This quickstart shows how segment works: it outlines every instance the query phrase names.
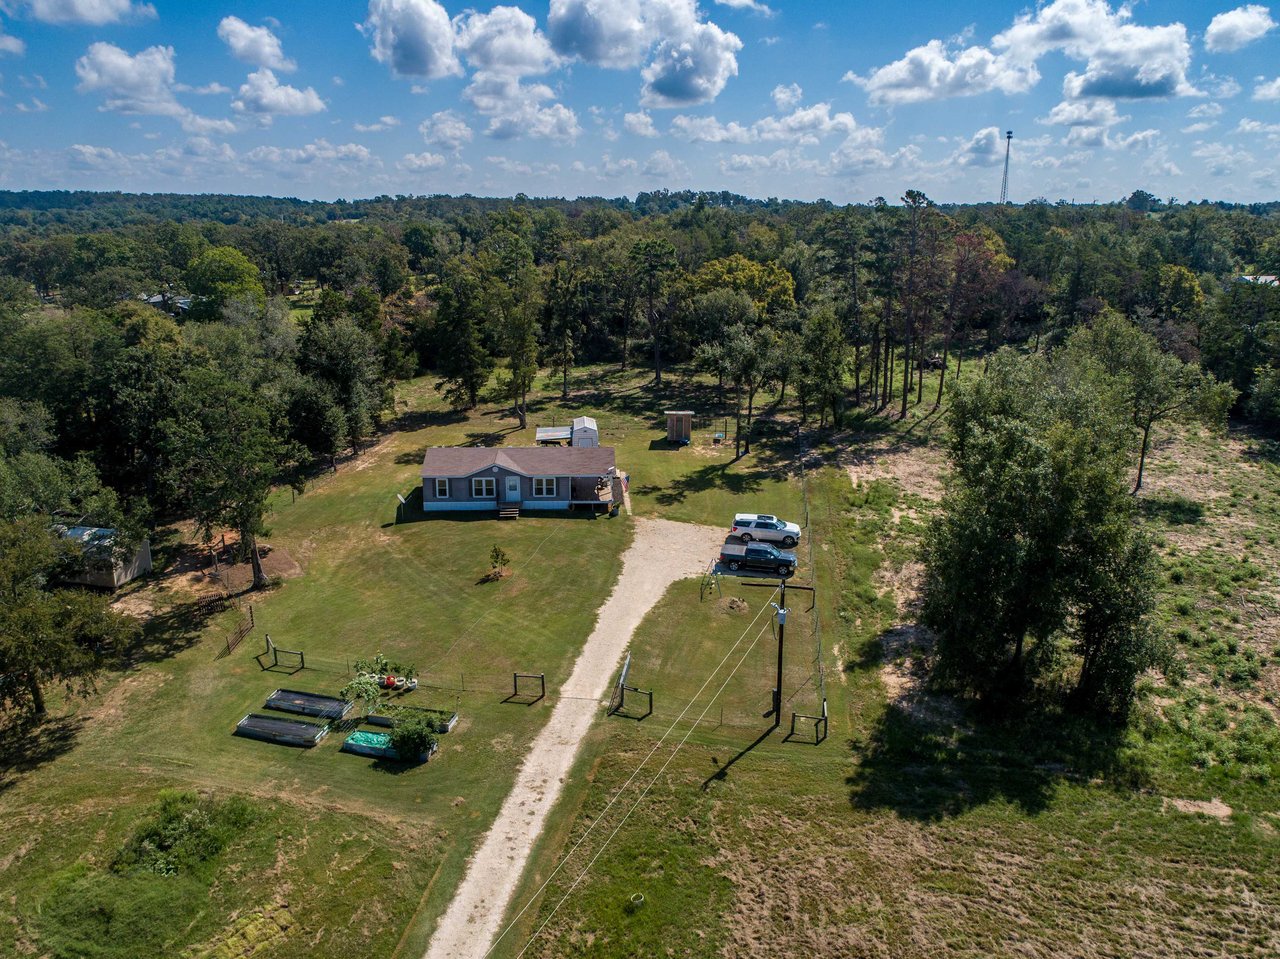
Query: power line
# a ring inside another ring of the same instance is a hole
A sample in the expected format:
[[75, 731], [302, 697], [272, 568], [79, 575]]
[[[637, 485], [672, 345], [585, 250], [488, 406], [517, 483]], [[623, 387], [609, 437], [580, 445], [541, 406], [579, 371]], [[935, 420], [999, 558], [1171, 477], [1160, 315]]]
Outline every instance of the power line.
[[745, 661], [765, 631], [763, 626], [749, 647], [704, 708], [702, 712], [635, 801], [592, 858], [574, 880], [574, 881], [517, 955], [517, 959], [523, 956], [554, 916], [558, 910], [568, 899], [626, 822], [665, 771], [719, 696]]
[[[528, 910], [574, 854], [586, 840], [594, 829], [635, 779], [643, 768], [687, 714], [717, 674], [758, 621], [761, 615], [771, 608], [767, 599], [761, 606], [760, 610], [721, 660], [715, 667], [688, 703], [644, 758], [636, 767], [626, 781], [619, 787], [606, 805], [589, 825], [584, 833], [569, 851], [562, 858], [547, 878], [530, 897], [528, 901], [494, 940], [492, 944], [485, 954], [486, 959], [494, 950], [505, 936]], [[759, 634], [752, 644], [752, 648], [759, 639]], [[705, 709], [698, 721], [707, 713]], [[777, 593], [776, 587], [773, 596]], [[773, 598], [772, 594], [769, 599]]]

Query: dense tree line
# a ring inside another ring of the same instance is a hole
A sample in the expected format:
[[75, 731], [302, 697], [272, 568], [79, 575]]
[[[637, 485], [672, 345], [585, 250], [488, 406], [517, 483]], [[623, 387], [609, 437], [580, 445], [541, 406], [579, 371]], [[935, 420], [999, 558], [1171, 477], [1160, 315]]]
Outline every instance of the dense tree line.
[[[690, 364], [716, 378], [739, 453], [749, 453], [762, 396], [793, 401], [803, 422], [839, 427], [852, 407], [903, 416], [915, 405], [939, 406], [974, 355], [1015, 343], [1043, 362], [1085, 351], [1083, 331], [1097, 340], [1089, 349], [1126, 360], [1106, 371], [1108, 408], [1123, 420], [1137, 487], [1152, 425], [1170, 417], [1218, 417], [1225, 396], [1205, 384], [1202, 368], [1239, 391], [1235, 412], [1269, 426], [1280, 425], [1280, 288], [1238, 280], [1241, 274], [1280, 274], [1280, 223], [1272, 206], [1176, 205], [1141, 193], [1110, 205], [939, 206], [912, 189], [897, 200], [848, 206], [661, 191], [631, 199], [501, 200], [470, 197], [389, 197], [318, 204], [277, 198], [70, 193], [0, 194], [0, 518], [14, 537], [70, 519], [138, 531], [156, 516], [192, 516], [204, 531], [233, 527], [262, 584], [255, 543], [265, 532], [268, 491], [365, 444], [388, 414], [394, 380], [430, 371], [450, 404], [474, 408], [492, 387], [522, 428], [540, 374], [567, 398], [586, 363], [650, 369], [657, 388], [672, 364]], [[27, 600], [47, 595], [65, 558], [57, 548], [20, 575]], [[1108, 585], [1071, 579], [1069, 608]], [[1042, 397], [1019, 415], [1039, 429], [1045, 416]], [[288, 299], [305, 286], [309, 310], [292, 310]], [[1111, 493], [1084, 507], [1107, 517]], [[928, 369], [941, 370], [931, 396], [924, 395]]]

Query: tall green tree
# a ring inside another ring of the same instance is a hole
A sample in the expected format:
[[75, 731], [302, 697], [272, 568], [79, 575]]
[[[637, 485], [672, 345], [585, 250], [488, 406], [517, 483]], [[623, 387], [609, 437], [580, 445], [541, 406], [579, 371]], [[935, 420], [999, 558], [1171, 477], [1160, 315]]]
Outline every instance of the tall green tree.
[[561, 398], [568, 400], [570, 375], [577, 358], [577, 344], [585, 329], [584, 316], [588, 307], [587, 283], [576, 257], [557, 262], [551, 269], [543, 299], [542, 327], [547, 341], [546, 354], [550, 375], [560, 379]]
[[1086, 376], [1089, 370], [1099, 371], [1118, 394], [1129, 419], [1139, 436], [1137, 472], [1132, 492], [1140, 491], [1153, 427], [1160, 423], [1198, 421], [1212, 428], [1222, 428], [1237, 394], [1232, 386], [1218, 382], [1213, 376], [1161, 349], [1155, 338], [1119, 315], [1109, 311], [1099, 316], [1092, 326], [1075, 330], [1066, 343], [1066, 359], [1076, 365], [1079, 375]]
[[272, 487], [290, 477], [298, 459], [298, 448], [276, 434], [270, 416], [252, 390], [214, 370], [190, 370], [182, 384], [177, 413], [162, 425], [163, 443], [168, 468], [165, 479], [175, 498], [193, 518], [207, 543], [218, 529], [234, 529], [239, 535], [241, 551], [252, 563], [252, 589], [266, 588], [268, 581], [262, 567], [258, 541], [270, 533], [266, 524]]
[[472, 409], [478, 404], [480, 391], [484, 388], [493, 372], [494, 360], [486, 345], [484, 336], [485, 314], [482, 303], [482, 286], [473, 270], [461, 261], [453, 260], [438, 291], [437, 322], [435, 328], [438, 358], [437, 365], [441, 379], [437, 387], [455, 408]]
[[662, 384], [662, 362], [664, 341], [670, 325], [673, 309], [668, 297], [673, 276], [678, 267], [674, 245], [666, 238], [648, 237], [639, 241], [630, 250], [630, 260], [638, 281], [644, 316], [649, 329], [653, 353], [654, 385], [659, 388]]
[[265, 294], [257, 267], [237, 248], [226, 246], [217, 246], [208, 249], [196, 256], [186, 269], [185, 282], [194, 299], [191, 311], [192, 318], [207, 320], [220, 319], [225, 307], [237, 298], [249, 298], [260, 311], [265, 305]]
[[1058, 663], [1064, 642], [1078, 653], [1082, 664], [1075, 688], [1076, 701], [1092, 712], [1121, 713], [1132, 699], [1134, 678], [1155, 663], [1155, 647], [1144, 630], [1144, 619], [1152, 607], [1151, 550], [1135, 521], [1134, 504], [1124, 483], [1130, 454], [1124, 409], [1113, 402], [1115, 394], [1092, 378], [1079, 378], [1070, 363], [1055, 364], [1042, 355], [1020, 356], [1006, 349], [992, 357], [987, 375], [956, 386], [948, 416], [948, 452], [952, 470], [941, 513], [928, 525], [923, 548], [925, 571], [922, 619], [938, 636], [937, 680], [980, 697], [996, 708], [1008, 708], [1023, 698], [1038, 675]]
[[803, 332], [803, 354], [800, 366], [799, 384], [804, 406], [811, 402], [818, 407], [820, 429], [826, 427], [829, 416], [831, 424], [839, 428], [843, 412], [845, 392], [844, 379], [847, 366], [848, 348], [842, 327], [834, 309], [820, 308], [813, 311], [806, 321]]
[[361, 328], [346, 314], [331, 320], [313, 318], [305, 324], [299, 343], [299, 368], [303, 373], [329, 385], [345, 417], [345, 436], [354, 453], [359, 453], [359, 443], [372, 432], [381, 412], [389, 403], [389, 385], [383, 376], [382, 362], [375, 337]]
[[54, 584], [58, 570], [74, 559], [75, 546], [58, 538], [42, 517], [0, 521], [0, 707], [29, 711], [39, 718], [47, 712], [45, 689], [51, 684], [61, 684], [70, 694], [87, 692], [112, 653], [120, 651], [138, 632], [135, 621], [111, 610], [105, 597], [79, 590], [58, 589]]
[[757, 393], [773, 379], [774, 371], [770, 361], [774, 337], [773, 331], [768, 328], [749, 328], [740, 324], [726, 331], [721, 342], [724, 366], [735, 391], [735, 457], [750, 453], [755, 419], [755, 404]]
[[508, 360], [505, 369], [500, 370], [500, 381], [521, 429], [527, 427], [527, 397], [537, 377], [538, 324], [537, 279], [531, 247], [524, 237], [510, 229], [497, 229], [487, 237], [476, 257], [484, 296], [484, 302], [494, 340]]

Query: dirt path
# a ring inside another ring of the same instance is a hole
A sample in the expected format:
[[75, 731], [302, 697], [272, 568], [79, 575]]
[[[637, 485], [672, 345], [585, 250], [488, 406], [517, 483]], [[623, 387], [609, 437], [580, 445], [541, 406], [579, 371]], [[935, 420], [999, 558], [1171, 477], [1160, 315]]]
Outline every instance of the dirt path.
[[638, 518], [634, 542], [623, 556], [622, 572], [613, 591], [599, 612], [597, 622], [563, 688], [549, 720], [532, 744], [511, 791], [477, 852], [471, 858], [464, 878], [430, 942], [424, 959], [481, 959], [492, 944], [528, 858], [575, 759], [580, 744], [601, 709], [601, 703], [633, 633], [649, 609], [656, 604], [673, 581], [700, 575], [723, 541], [723, 530], [656, 519]]

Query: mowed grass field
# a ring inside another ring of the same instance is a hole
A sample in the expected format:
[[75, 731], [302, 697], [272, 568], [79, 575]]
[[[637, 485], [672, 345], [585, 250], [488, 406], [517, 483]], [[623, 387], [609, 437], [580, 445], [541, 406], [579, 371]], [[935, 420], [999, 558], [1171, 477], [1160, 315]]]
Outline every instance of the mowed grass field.
[[[9, 825], [0, 836], [0, 954], [127, 956], [277, 956], [418, 955], [460, 878], [467, 856], [497, 812], [527, 744], [540, 728], [618, 574], [621, 555], [631, 539], [631, 519], [526, 515], [512, 524], [478, 516], [425, 519], [411, 504], [425, 447], [480, 442], [532, 443], [532, 427], [586, 412], [596, 416], [631, 480], [636, 511], [726, 525], [744, 484], [758, 495], [760, 511], [798, 509], [800, 495], [779, 464], [750, 456], [731, 465], [732, 448], [666, 449], [661, 408], [698, 401], [706, 388], [676, 373], [665, 395], [642, 389], [647, 375], [600, 371], [566, 404], [536, 396], [529, 431], [522, 433], [495, 400], [466, 415], [447, 411], [427, 378], [402, 385], [397, 402], [398, 428], [359, 458], [315, 479], [297, 500], [287, 491], [275, 497], [270, 544], [299, 563], [303, 573], [251, 598], [257, 629], [228, 657], [218, 654], [241, 612], [199, 617], [181, 591], [162, 584], [129, 599], [154, 606], [146, 638], [128, 670], [105, 676], [95, 697], [55, 702], [56, 716], [38, 730], [7, 743], [0, 778], [0, 814]], [[407, 768], [340, 753], [338, 731], [309, 751], [232, 737], [233, 725], [278, 686], [334, 694], [348, 678], [350, 661], [379, 652], [418, 666], [424, 685], [403, 702], [458, 711], [462, 720], [430, 764]], [[214, 847], [189, 883], [117, 868], [132, 836], [171, 826], [156, 809], [165, 790], [193, 791], [213, 808], [244, 795], [254, 812]], [[279, 647], [305, 651], [308, 669], [295, 675], [261, 670], [255, 659], [268, 632]], [[514, 671], [546, 673], [549, 698], [532, 706], [504, 702]], [[514, 575], [495, 583], [481, 583], [493, 544], [507, 552]], [[411, 499], [397, 519], [397, 492]]]
[[[919, 417], [826, 447], [831, 466], [810, 474], [810, 500], [831, 732], [819, 747], [768, 730], [773, 640], [767, 632], [696, 725], [729, 669], [712, 672], [766, 598], [761, 590], [733, 587], [748, 611], [700, 602], [696, 588], [678, 583], [647, 619], [634, 640], [636, 684], [656, 690], [655, 715], [643, 721], [600, 720], [553, 833], [537, 851], [497, 956], [874, 956], [879, 957], [1280, 955], [1280, 742], [1275, 721], [1280, 658], [1275, 629], [1280, 591], [1274, 552], [1280, 467], [1276, 445], [1239, 435], [1168, 437], [1158, 450], [1144, 508], [1167, 573], [1157, 619], [1172, 632], [1178, 669], [1148, 680], [1132, 726], [1107, 732], [1060, 714], [1000, 727], [979, 722], [960, 704], [923, 690], [913, 636], [914, 548], [939, 486], [929, 420]], [[788, 697], [805, 683], [810, 645], [800, 629], [788, 633]], [[904, 460], [894, 476], [872, 467], [871, 449]]]

